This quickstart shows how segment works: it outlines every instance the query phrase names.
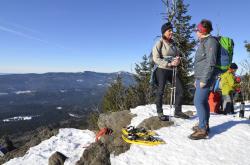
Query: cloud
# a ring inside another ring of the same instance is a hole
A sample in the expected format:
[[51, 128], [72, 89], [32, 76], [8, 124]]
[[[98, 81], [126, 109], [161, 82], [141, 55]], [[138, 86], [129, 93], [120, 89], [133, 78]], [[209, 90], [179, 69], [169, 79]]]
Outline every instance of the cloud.
[[[83, 53], [75, 50], [76, 49], [69, 48], [59, 44], [50, 42], [41, 38], [35, 36], [30, 34], [34, 33], [42, 35], [42, 33], [30, 28], [26, 27], [22, 25], [10, 23], [4, 23], [4, 25], [0, 25], [0, 31], [6, 32], [17, 36], [32, 40], [36, 41], [49, 45], [53, 46], [55, 48], [59, 48], [70, 53], [71, 54], [81, 54]], [[2, 24], [3, 24], [3, 22], [0, 22]], [[9, 26], [5, 26], [8, 24]], [[9, 27], [10, 25], [12, 27]]]
[[69, 49], [61, 45], [55, 43], [51, 43], [46, 40], [36, 37], [33, 36], [26, 33], [21, 32], [16, 30], [11, 29], [11, 28], [0, 25], [0, 31], [2, 31], [10, 33], [15, 35], [18, 36], [33, 40], [41, 42], [45, 44], [52, 45], [58, 48], [64, 49], [65, 50], [69, 50]]
[[3, 31], [13, 34], [19, 36], [30, 39], [35, 40], [48, 44], [48, 41], [35, 37], [21, 32], [11, 29], [7, 27], [1, 26], [0, 24], [0, 30]]

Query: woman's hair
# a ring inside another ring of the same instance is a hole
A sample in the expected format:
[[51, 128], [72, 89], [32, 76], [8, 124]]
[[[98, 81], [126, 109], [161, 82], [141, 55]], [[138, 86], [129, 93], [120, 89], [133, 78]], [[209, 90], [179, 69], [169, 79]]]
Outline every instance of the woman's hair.
[[200, 25], [201, 23], [202, 27], [204, 27], [206, 30], [208, 34], [213, 30], [212, 23], [210, 20], [204, 19], [202, 21], [201, 19]]

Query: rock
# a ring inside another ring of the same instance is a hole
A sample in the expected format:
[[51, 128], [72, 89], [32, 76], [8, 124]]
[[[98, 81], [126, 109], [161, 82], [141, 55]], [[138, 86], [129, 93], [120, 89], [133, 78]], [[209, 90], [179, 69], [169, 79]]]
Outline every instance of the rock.
[[185, 114], [191, 117], [195, 115], [194, 114], [197, 112], [193, 111], [188, 111], [184, 112]]
[[130, 124], [131, 120], [135, 115], [131, 114], [130, 111], [126, 110], [122, 111], [114, 112], [107, 114], [101, 114], [98, 120], [98, 125], [100, 129], [105, 127], [110, 128], [113, 130], [113, 131], [112, 135], [106, 135], [102, 138], [100, 140], [104, 143], [105, 143], [110, 153], [114, 153], [114, 155], [118, 155], [126, 151], [130, 148], [130, 146], [127, 142], [126, 144], [121, 137], [121, 130], [122, 128], [127, 126]]
[[[42, 141], [50, 138], [50, 137], [55, 135], [58, 134], [58, 129], [53, 129], [49, 127], [41, 127], [33, 131], [26, 132], [25, 135], [17, 137], [16, 139], [12, 138], [12, 144], [9, 141], [8, 144], [9, 148], [12, 149], [11, 151], [6, 153], [4, 157], [0, 157], [0, 164], [7, 162], [7, 161], [16, 157], [21, 157], [25, 155], [25, 154], [29, 149], [30, 148], [38, 144]], [[1, 138], [0, 141], [2, 143], [6, 140]], [[15, 147], [18, 149], [16, 149], [12, 148]], [[21, 144], [20, 146], [20, 142], [22, 142]], [[18, 144], [19, 142], [19, 146]], [[14, 146], [12, 147], [10, 146]], [[7, 143], [6, 144], [7, 146]]]
[[67, 158], [65, 155], [57, 151], [53, 154], [52, 155], [49, 159], [49, 163], [47, 164], [52, 165], [63, 165], [64, 163]]
[[100, 141], [93, 143], [86, 149], [85, 150], [81, 158], [76, 164], [77, 165], [110, 165], [110, 153], [107, 148], [105, 144]]
[[13, 142], [9, 139], [10, 138], [6, 136], [4, 139], [4, 145], [3, 145], [7, 150], [7, 152], [9, 152], [16, 149], [16, 148], [13, 144]]
[[101, 129], [107, 127], [107, 128], [111, 128], [114, 132], [118, 132], [121, 131], [121, 128], [126, 127], [129, 123], [130, 125], [131, 119], [135, 116], [131, 114], [130, 111], [126, 110], [122, 111], [115, 112], [104, 114], [100, 114], [99, 118], [98, 119], [98, 123], [97, 123], [99, 128]]
[[142, 127], [147, 129], [150, 130], [155, 130], [159, 129], [163, 127], [167, 127], [172, 125], [175, 123], [172, 121], [163, 121], [159, 120], [159, 117], [158, 116], [154, 116], [152, 117], [151, 117], [147, 119], [143, 120], [143, 122], [138, 125], [138, 127]]

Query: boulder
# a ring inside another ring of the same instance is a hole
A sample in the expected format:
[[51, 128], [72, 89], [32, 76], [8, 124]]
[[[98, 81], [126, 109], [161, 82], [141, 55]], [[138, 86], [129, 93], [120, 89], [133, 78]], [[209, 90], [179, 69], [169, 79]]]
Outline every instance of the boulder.
[[85, 150], [82, 156], [78, 162], [77, 161], [76, 165], [110, 165], [110, 153], [107, 148], [105, 144], [100, 141], [93, 143], [86, 149]]
[[67, 158], [65, 155], [57, 151], [53, 154], [52, 154], [50, 158], [49, 157], [49, 161], [48, 164], [51, 165], [63, 165], [65, 161]]
[[138, 125], [138, 127], [142, 127], [149, 130], [155, 130], [159, 129], [163, 127], [168, 127], [174, 124], [174, 122], [172, 121], [163, 121], [159, 120], [159, 117], [158, 116], [155, 116], [151, 117], [147, 119], [143, 120], [143, 122]]
[[127, 142], [126, 144], [121, 137], [121, 130], [123, 127], [127, 127], [130, 124], [131, 120], [135, 115], [131, 114], [130, 111], [126, 110], [122, 111], [114, 112], [106, 114], [101, 114], [99, 117], [98, 122], [98, 126], [100, 129], [105, 127], [110, 128], [114, 131], [113, 132], [111, 135], [106, 135], [101, 138], [101, 142], [105, 143], [110, 153], [114, 153], [114, 155], [118, 155], [126, 151], [130, 148], [130, 146]]
[[107, 127], [107, 128], [111, 128], [114, 132], [118, 132], [121, 131], [121, 128], [126, 127], [129, 123], [130, 125], [131, 119], [136, 115], [132, 115], [129, 110], [125, 110], [121, 111], [109, 113], [100, 114], [99, 118], [98, 119], [98, 123], [97, 123], [99, 128], [101, 129]]

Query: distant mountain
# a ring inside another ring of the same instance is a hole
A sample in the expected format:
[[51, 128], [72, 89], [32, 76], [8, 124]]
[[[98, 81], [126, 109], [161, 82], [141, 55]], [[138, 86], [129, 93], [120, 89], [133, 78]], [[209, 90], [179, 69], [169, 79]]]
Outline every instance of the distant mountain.
[[115, 80], [118, 75], [121, 76], [125, 85], [128, 86], [134, 83], [133, 74], [126, 72], [104, 73], [93, 72], [89, 71], [78, 73], [56, 73], [34, 74], [16, 74], [0, 75], [0, 93], [11, 93], [21, 91], [53, 91], [79, 89], [90, 89], [107, 88]]
[[[0, 137], [4, 134], [12, 134], [13, 132], [24, 131], [35, 129], [38, 127], [57, 123], [74, 118], [86, 118], [93, 110], [100, 110], [102, 99], [110, 84], [114, 82], [119, 74], [125, 86], [131, 85], [135, 83], [133, 74], [126, 72], [104, 73], [86, 71], [79, 73], [56, 73], [34, 74], [16, 74], [0, 75]], [[18, 119], [31, 116], [37, 116], [28, 120], [11, 120], [14, 119]]]

